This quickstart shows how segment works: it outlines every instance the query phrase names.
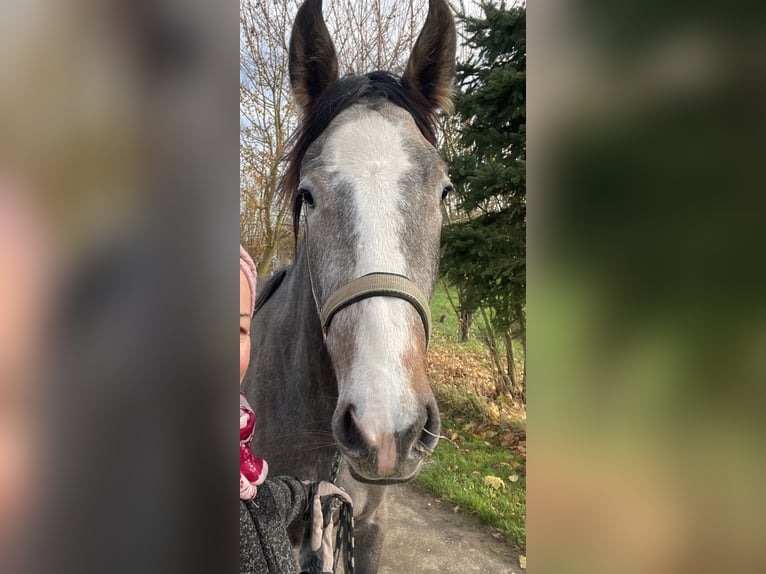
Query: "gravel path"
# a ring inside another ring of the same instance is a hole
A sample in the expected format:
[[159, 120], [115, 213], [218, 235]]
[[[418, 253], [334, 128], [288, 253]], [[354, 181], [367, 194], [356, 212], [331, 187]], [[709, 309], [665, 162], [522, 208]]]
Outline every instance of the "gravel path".
[[519, 565], [519, 553], [511, 548], [509, 544], [498, 541], [492, 538], [490, 529], [473, 516], [463, 512], [453, 513], [453, 504], [438, 499], [412, 485], [390, 486], [388, 529], [384, 545], [382, 566], [378, 574], [525, 574]]

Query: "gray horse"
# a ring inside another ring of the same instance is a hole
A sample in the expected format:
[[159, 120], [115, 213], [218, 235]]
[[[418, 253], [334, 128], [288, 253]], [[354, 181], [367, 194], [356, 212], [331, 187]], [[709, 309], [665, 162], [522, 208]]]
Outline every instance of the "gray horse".
[[252, 367], [243, 387], [257, 414], [254, 449], [269, 462], [270, 473], [327, 480], [336, 451], [343, 455], [338, 482], [353, 496], [356, 522], [356, 570], [361, 574], [377, 573], [383, 539], [385, 485], [410, 481], [437, 444], [440, 427], [439, 414], [426, 374], [427, 333], [416, 305], [400, 298], [377, 296], [358, 301], [339, 310], [325, 330], [319, 320], [319, 309], [337, 289], [369, 273], [386, 273], [406, 277], [429, 299], [437, 276], [442, 215], [441, 201], [451, 188], [446, 168], [435, 147], [435, 112], [449, 107], [455, 63], [455, 27], [450, 8], [445, 0], [430, 0], [428, 15], [402, 77], [384, 72], [338, 78], [336, 52], [323, 19], [321, 0], [307, 0], [298, 11], [290, 42], [289, 68], [293, 93], [304, 114], [295, 136], [283, 185], [285, 199], [293, 202], [295, 227], [304, 226], [304, 239], [298, 243], [294, 263], [261, 288], [252, 330]]

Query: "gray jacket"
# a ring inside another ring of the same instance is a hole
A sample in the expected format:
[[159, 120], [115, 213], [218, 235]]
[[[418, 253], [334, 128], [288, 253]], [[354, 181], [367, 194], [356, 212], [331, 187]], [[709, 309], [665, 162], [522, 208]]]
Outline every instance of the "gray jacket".
[[287, 534], [287, 527], [296, 520], [305, 516], [310, 509], [309, 487], [292, 477], [276, 477], [267, 480], [259, 486], [254, 501], [240, 501], [240, 574], [296, 574], [298, 567], [295, 560], [295, 555]]

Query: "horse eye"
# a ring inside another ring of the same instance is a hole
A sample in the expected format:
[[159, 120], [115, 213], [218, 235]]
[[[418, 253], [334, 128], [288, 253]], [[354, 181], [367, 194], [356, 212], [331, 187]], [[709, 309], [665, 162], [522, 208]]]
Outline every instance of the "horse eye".
[[454, 187], [451, 183], [443, 188], [441, 199], [444, 201], [448, 195], [454, 192]]
[[308, 190], [303, 188], [299, 190], [299, 196], [303, 202], [311, 208], [315, 207], [315, 202], [312, 193]]

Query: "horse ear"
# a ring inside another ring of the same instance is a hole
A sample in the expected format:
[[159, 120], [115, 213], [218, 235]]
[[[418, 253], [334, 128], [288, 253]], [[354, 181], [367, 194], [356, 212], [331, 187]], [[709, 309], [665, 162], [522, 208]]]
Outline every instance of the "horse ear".
[[408, 86], [420, 93], [433, 108], [452, 111], [452, 90], [455, 71], [456, 45], [456, 29], [451, 10], [446, 0], [429, 0], [429, 9], [425, 24], [416, 41], [405, 70], [404, 78]]
[[293, 93], [300, 107], [306, 112], [326, 88], [333, 84], [338, 79], [338, 64], [335, 49], [322, 15], [322, 0], [306, 0], [297, 13], [290, 39], [289, 62], [289, 75]]

